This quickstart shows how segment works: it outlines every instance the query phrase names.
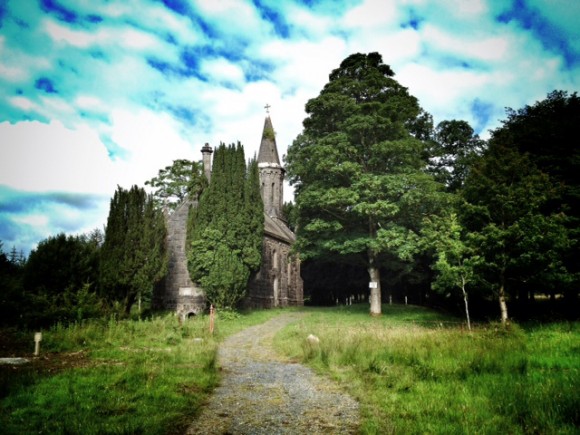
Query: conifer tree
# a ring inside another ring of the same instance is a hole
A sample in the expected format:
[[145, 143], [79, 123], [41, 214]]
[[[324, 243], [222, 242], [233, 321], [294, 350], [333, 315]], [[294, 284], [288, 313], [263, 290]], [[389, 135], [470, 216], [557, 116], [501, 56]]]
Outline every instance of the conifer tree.
[[244, 296], [251, 272], [259, 268], [261, 261], [261, 244], [263, 229], [263, 205], [260, 197], [257, 164], [254, 160], [247, 170], [243, 148], [241, 144], [226, 146], [222, 143], [215, 151], [210, 185], [201, 195], [198, 207], [192, 210], [188, 224], [188, 266], [191, 278], [202, 286], [209, 302], [219, 307], [233, 309]]
[[111, 302], [118, 301], [123, 303], [127, 315], [138, 297], [150, 297], [155, 284], [161, 280], [167, 271], [167, 257], [164, 241], [166, 234], [166, 229], [162, 212], [155, 207], [153, 197], [145, 193], [144, 189], [134, 185], [129, 191], [119, 187], [112, 198], [110, 208], [101, 255], [101, 282], [105, 296]]

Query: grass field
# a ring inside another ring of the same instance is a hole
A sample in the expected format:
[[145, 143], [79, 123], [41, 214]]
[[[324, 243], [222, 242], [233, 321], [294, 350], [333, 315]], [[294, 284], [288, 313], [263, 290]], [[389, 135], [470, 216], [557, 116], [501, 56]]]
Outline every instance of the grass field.
[[182, 433], [193, 420], [200, 406], [219, 380], [218, 371], [215, 364], [218, 342], [224, 337], [248, 326], [262, 322], [280, 312], [273, 311], [256, 311], [246, 315], [218, 314], [214, 336], [209, 335], [209, 318], [204, 316], [189, 320], [180, 325], [175, 316], [169, 315], [141, 321], [94, 321], [68, 327], [57, 327], [43, 333], [42, 356], [30, 364], [17, 369], [7, 366], [0, 366], [0, 434], [46, 433], [51, 434], [139, 433], [154, 434]]
[[[381, 318], [369, 318], [367, 305], [349, 307], [311, 310], [311, 315], [278, 334], [275, 341], [277, 349], [291, 357], [306, 362], [316, 370], [337, 380], [360, 401], [363, 418], [361, 432], [372, 434], [403, 433], [512, 434], [580, 434], [580, 326], [576, 323], [512, 326], [506, 331], [498, 325], [480, 325], [470, 334], [457, 321], [419, 307], [394, 305], [385, 307]], [[311, 347], [304, 338], [312, 333], [320, 338], [320, 345]]]
[[[466, 331], [461, 320], [446, 317], [433, 311], [413, 306], [384, 306], [382, 318], [370, 318], [367, 304], [347, 307], [305, 309], [309, 316], [280, 332], [275, 339], [276, 348], [293, 359], [305, 362], [321, 373], [338, 381], [362, 404], [362, 433], [488, 433], [565, 434], [580, 433], [580, 327], [578, 323], [512, 325], [507, 331], [496, 325], [477, 325], [472, 333]], [[154, 434], [183, 433], [219, 379], [215, 356], [220, 339], [248, 326], [265, 321], [281, 312], [272, 310], [241, 314], [218, 314], [215, 335], [209, 336], [209, 317], [201, 316], [180, 324], [172, 314], [139, 321], [96, 321], [44, 331], [41, 356], [29, 365], [20, 367], [0, 366], [0, 434], [45, 433], [139, 433]], [[305, 338], [311, 332], [320, 338], [320, 347], [308, 346]]]

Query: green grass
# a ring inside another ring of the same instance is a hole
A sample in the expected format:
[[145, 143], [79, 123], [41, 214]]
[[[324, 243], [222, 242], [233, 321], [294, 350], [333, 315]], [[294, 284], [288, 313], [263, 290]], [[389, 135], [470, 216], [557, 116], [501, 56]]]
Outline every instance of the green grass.
[[[306, 362], [318, 371], [340, 382], [361, 403], [362, 433], [513, 433], [571, 434], [580, 432], [580, 327], [578, 323], [513, 326], [507, 331], [496, 325], [478, 325], [472, 333], [467, 332], [461, 323], [426, 309], [410, 306], [384, 306], [381, 318], [370, 318], [367, 305], [311, 310], [311, 315], [280, 332], [275, 339], [276, 348], [292, 358]], [[312, 333], [320, 338], [320, 347], [310, 347], [304, 338]]]
[[[209, 333], [209, 316], [200, 316], [180, 324], [175, 316], [168, 315], [140, 321], [92, 321], [67, 327], [57, 326], [43, 333], [42, 352], [48, 359], [42, 357], [27, 367], [16, 371], [4, 366], [0, 372], [0, 426], [2, 434], [48, 433], [52, 434], [73, 433], [93, 434], [98, 433], [141, 433], [152, 434], [183, 433], [188, 425], [193, 421], [203, 402], [220, 379], [215, 357], [220, 339], [248, 326], [262, 322], [278, 314], [277, 310], [263, 310], [246, 314], [218, 313], [213, 337]], [[61, 356], [87, 354], [89, 358], [77, 359], [73, 368], [59, 369], [58, 363], [47, 364], [55, 355], [57, 351]]]

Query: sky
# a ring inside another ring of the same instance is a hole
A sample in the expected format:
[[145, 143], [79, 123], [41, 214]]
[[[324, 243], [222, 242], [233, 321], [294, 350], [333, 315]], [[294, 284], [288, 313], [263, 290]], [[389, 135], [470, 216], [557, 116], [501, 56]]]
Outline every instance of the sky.
[[[43, 239], [60, 233], [81, 234], [105, 227], [110, 199], [117, 187], [141, 186], [176, 159], [201, 160], [200, 148], [207, 142], [212, 146], [241, 141], [248, 158], [257, 153], [268, 103], [281, 157], [302, 129], [305, 102], [319, 94], [330, 74], [349, 54], [379, 52], [395, 73], [395, 79], [417, 97], [423, 109], [432, 114], [435, 123], [452, 119], [467, 120], [483, 139], [505, 119], [505, 107], [518, 109], [545, 98], [552, 90], [580, 91], [580, 0], [163, 0], [0, 0], [0, 240], [6, 253], [14, 247], [26, 255]], [[292, 199], [292, 187], [285, 185], [285, 200]]]

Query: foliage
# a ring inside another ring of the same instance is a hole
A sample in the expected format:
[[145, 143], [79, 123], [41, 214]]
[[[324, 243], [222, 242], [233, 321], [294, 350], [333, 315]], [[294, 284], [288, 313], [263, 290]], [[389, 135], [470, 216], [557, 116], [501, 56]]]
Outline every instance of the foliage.
[[155, 189], [153, 196], [155, 203], [158, 208], [167, 207], [174, 209], [189, 195], [197, 198], [201, 193], [208, 183], [204, 173], [203, 163], [183, 159], [173, 160], [172, 165], [158, 171], [158, 175], [144, 183]]
[[466, 241], [466, 237], [455, 212], [448, 215], [427, 217], [422, 233], [423, 237], [422, 243], [428, 248], [435, 250], [435, 261], [432, 267], [437, 273], [432, 284], [433, 289], [440, 292], [456, 289], [461, 290], [463, 298], [468, 329], [471, 330], [471, 324], [469, 312], [467, 285], [471, 286], [477, 279], [476, 268], [481, 265], [482, 259]]
[[549, 214], [561, 213], [567, 217], [565, 224], [570, 231], [569, 235], [573, 242], [568, 250], [561, 253], [565, 265], [570, 275], [567, 284], [561, 283], [558, 291], [570, 295], [572, 300], [576, 299], [580, 285], [580, 264], [577, 260], [580, 256], [580, 187], [578, 173], [580, 173], [580, 148], [573, 139], [580, 124], [580, 97], [575, 93], [570, 95], [564, 91], [553, 91], [543, 100], [517, 110], [507, 109], [507, 118], [501, 127], [492, 132], [491, 142], [513, 147], [526, 154], [530, 160], [541, 171], [547, 174], [552, 182], [558, 186], [558, 190], [553, 190], [543, 207], [544, 213]]
[[81, 289], [86, 283], [97, 286], [99, 273], [99, 243], [86, 235], [70, 236], [61, 233], [57, 235], [49, 237], [38, 244], [37, 248], [31, 251], [25, 266], [24, 288], [28, 292], [35, 294], [41, 292], [54, 295], [61, 293], [68, 289]]
[[18, 323], [25, 305], [22, 284], [23, 267], [19, 258], [9, 257], [3, 250], [3, 244], [0, 240], [0, 325], [14, 325]]
[[467, 228], [472, 234], [470, 243], [484, 259], [481, 272], [497, 296], [500, 305], [502, 322], [506, 322], [508, 318], [506, 298], [515, 282], [533, 282], [550, 274], [555, 278], [565, 278], [567, 274], [561, 259], [561, 253], [568, 248], [570, 242], [561, 215], [544, 215], [541, 210], [553, 192], [554, 188], [547, 175], [539, 171], [526, 156], [511, 148], [492, 143], [478, 164], [473, 167], [462, 192], [466, 202], [463, 212], [463, 220]]
[[165, 241], [166, 231], [164, 217], [161, 211], [156, 208], [152, 197], [141, 188], [133, 186], [129, 191], [119, 187], [111, 200], [110, 208], [103, 246], [101, 250], [101, 281], [104, 297], [111, 303], [122, 300], [126, 315], [130, 312], [132, 306], [138, 297], [150, 298], [154, 285], [163, 278], [167, 270], [167, 255], [165, 247]]
[[237, 146], [221, 144], [214, 153], [210, 186], [201, 195], [198, 206], [192, 209], [188, 223], [188, 267], [192, 280], [199, 283], [204, 290], [209, 302], [221, 308], [234, 308], [245, 295], [250, 274], [258, 269], [261, 263], [263, 227], [264, 223], [263, 205], [259, 188], [258, 163], [253, 159], [246, 169], [243, 147], [239, 142]]
[[[580, 398], [577, 393], [580, 386], [580, 361], [577, 344], [580, 337], [579, 323], [564, 323], [545, 326], [532, 325], [524, 329], [515, 325], [506, 330], [495, 325], [478, 325], [470, 335], [459, 325], [435, 312], [420, 307], [396, 305], [384, 307], [385, 316], [380, 319], [369, 318], [362, 304], [349, 307], [310, 310], [311, 315], [285, 329], [275, 337], [275, 347], [291, 358], [302, 360], [320, 373], [335, 379], [361, 403], [361, 433], [577, 433], [580, 417]], [[320, 338], [320, 352], [308, 352], [304, 341], [310, 333]]]
[[465, 121], [452, 120], [450, 121], [443, 121], [438, 124], [434, 132], [434, 137], [429, 152], [430, 168], [436, 179], [446, 185], [449, 191], [455, 192], [461, 188], [469, 172], [469, 169], [476, 159], [482, 152], [484, 148], [484, 141], [479, 138], [474, 132], [471, 126]]
[[286, 160], [290, 183], [296, 185], [296, 206], [298, 210], [298, 235], [297, 248], [303, 259], [334, 256], [353, 255], [369, 270], [370, 281], [379, 283], [378, 287], [371, 291], [371, 313], [380, 315], [380, 266], [402, 260], [409, 261], [416, 250], [422, 216], [432, 213], [441, 203], [441, 188], [425, 171], [425, 145], [413, 131], [420, 131], [428, 119], [413, 96], [393, 78], [394, 74], [378, 53], [358, 54], [348, 56], [330, 75], [330, 79], [318, 96], [308, 101], [303, 131], [289, 148]]

